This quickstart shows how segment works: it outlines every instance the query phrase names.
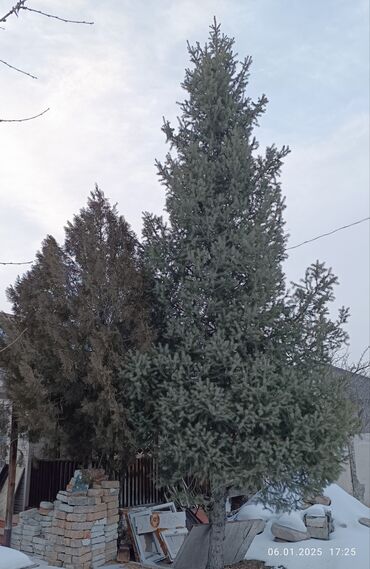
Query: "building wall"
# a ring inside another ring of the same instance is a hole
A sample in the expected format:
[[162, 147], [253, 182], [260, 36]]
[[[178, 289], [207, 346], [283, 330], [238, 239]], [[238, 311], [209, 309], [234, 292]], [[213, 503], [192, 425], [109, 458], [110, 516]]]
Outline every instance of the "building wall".
[[[360, 484], [364, 485], [364, 503], [370, 507], [370, 433], [363, 433], [363, 434], [355, 436], [354, 441], [355, 460], [357, 477]], [[348, 462], [343, 465], [343, 471], [337, 482], [342, 488], [352, 495], [353, 495], [353, 489], [351, 473], [349, 464]]]

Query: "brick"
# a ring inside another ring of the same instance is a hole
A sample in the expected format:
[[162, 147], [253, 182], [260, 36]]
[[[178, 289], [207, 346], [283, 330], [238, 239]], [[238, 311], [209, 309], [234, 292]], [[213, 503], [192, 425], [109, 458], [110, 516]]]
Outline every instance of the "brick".
[[102, 502], [107, 503], [117, 503], [118, 506], [118, 501], [116, 496], [109, 495], [105, 495], [103, 496], [102, 497]]
[[51, 529], [51, 533], [57, 536], [63, 536], [65, 531], [64, 528], [56, 527], [52, 527]]
[[102, 518], [102, 519], [97, 520], [93, 522], [92, 531], [96, 531], [100, 530], [105, 526], [107, 522], [106, 518]]
[[61, 491], [57, 493], [56, 500], [61, 501], [59, 502], [67, 504], [68, 502], [68, 498], [70, 495], [71, 494], [63, 491]]
[[19, 518], [22, 519], [29, 518], [35, 514], [36, 512], [37, 514], [37, 510], [36, 508], [32, 508], [32, 509], [27, 510], [19, 513]]
[[74, 509], [74, 513], [78, 514], [79, 513], [92, 513], [106, 510], [106, 504], [102, 503], [100, 503], [95, 505], [75, 506]]
[[96, 546], [95, 546], [92, 551], [93, 556], [92, 558], [94, 561], [100, 559], [105, 559], [106, 554], [105, 549], [106, 548], [99, 548]]
[[50, 514], [50, 510], [48, 509], [39, 508], [38, 511], [39, 514], [43, 516], [49, 516]]
[[62, 511], [55, 511], [54, 516], [54, 518], [59, 519], [65, 520], [66, 519], [67, 513]]
[[92, 553], [89, 551], [84, 554], [78, 555], [74, 555], [72, 558], [72, 563], [83, 563], [91, 561], [92, 557]]
[[[97, 569], [103, 565], [105, 565], [105, 557], [104, 559], [100, 559], [96, 561], [93, 561], [92, 567], [93, 569]], [[109, 558], [108, 561], [110, 561]]]
[[94, 521], [102, 519], [106, 518], [105, 517], [105, 511], [100, 512], [98, 511], [99, 512], [90, 513], [86, 514], [86, 521]]
[[92, 488], [87, 491], [87, 495], [90, 497], [101, 497], [103, 494], [103, 490], [100, 488]]
[[88, 505], [77, 505], [79, 506], [74, 506], [74, 510], [73, 513], [78, 514], [85, 514], [94, 512], [94, 506]]
[[80, 522], [80, 523], [88, 521], [93, 521], [86, 518], [88, 514], [81, 514], [83, 513], [78, 514], [72, 513], [68, 513], [66, 519], [67, 521], [74, 522]]
[[74, 509], [73, 506], [68, 505], [68, 504], [61, 503], [55, 508], [59, 511], [66, 512], [67, 514], [70, 513], [70, 514], [73, 513]]
[[106, 480], [105, 482], [104, 479], [101, 483], [101, 487], [104, 489], [119, 489], [120, 485], [120, 482], [118, 481], [110, 481]]
[[36, 544], [45, 544], [46, 542], [45, 538], [38, 537], [34, 537], [33, 539], [33, 543]]
[[92, 528], [93, 524], [93, 522], [91, 521], [86, 521], [82, 522], [70, 522], [68, 525], [68, 529], [86, 530], [90, 530]]
[[91, 533], [90, 531], [82, 530], [66, 530], [65, 532], [65, 536], [66, 538], [75, 539], [86, 539], [91, 538]]
[[66, 525], [66, 521], [64, 520], [59, 519], [55, 519], [53, 522], [52, 526], [53, 528], [55, 527], [65, 529]]
[[68, 504], [72, 506], [86, 506], [91, 505], [95, 502], [92, 502], [90, 498], [85, 495], [83, 496], [78, 496], [72, 495], [72, 496], [68, 498]]

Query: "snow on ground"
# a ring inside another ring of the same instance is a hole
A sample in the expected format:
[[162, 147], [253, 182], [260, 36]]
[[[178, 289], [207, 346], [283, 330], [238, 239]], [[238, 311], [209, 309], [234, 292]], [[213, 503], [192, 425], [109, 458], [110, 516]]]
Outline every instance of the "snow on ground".
[[[334, 517], [335, 531], [330, 536], [330, 540], [311, 539], [293, 543], [285, 542], [275, 542], [270, 529], [272, 523], [277, 516], [260, 506], [253, 506], [259, 508], [263, 514], [264, 519], [269, 518], [263, 533], [255, 537], [248, 551], [246, 559], [257, 559], [265, 562], [269, 565], [283, 566], [288, 569], [368, 569], [370, 558], [370, 528], [364, 526], [357, 521], [361, 517], [370, 517], [369, 509], [334, 483], [325, 489], [324, 494], [330, 497], [332, 502], [330, 508]], [[302, 518], [305, 511], [300, 511]]]
[[0, 546], [0, 569], [24, 569], [33, 566], [34, 562], [30, 560], [28, 556], [20, 552], [6, 547]]

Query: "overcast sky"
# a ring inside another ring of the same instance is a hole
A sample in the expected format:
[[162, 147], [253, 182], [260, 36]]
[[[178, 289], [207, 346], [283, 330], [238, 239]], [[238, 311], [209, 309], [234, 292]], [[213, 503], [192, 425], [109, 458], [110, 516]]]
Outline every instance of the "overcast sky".
[[[37, 82], [0, 64], [0, 118], [15, 118], [32, 115], [50, 106], [50, 111], [38, 120], [16, 124], [0, 123], [0, 261], [25, 261], [33, 259], [45, 235], [51, 234], [61, 241], [65, 224], [85, 203], [96, 182], [140, 236], [142, 211], [163, 212], [164, 192], [157, 179], [154, 160], [163, 158], [166, 151], [161, 127], [163, 115], [173, 121], [178, 113], [176, 102], [184, 97], [180, 86], [188, 60], [185, 40], [205, 42], [213, 15], [221, 22], [224, 32], [236, 38], [236, 49], [240, 57], [253, 56], [249, 94], [255, 98], [265, 92], [270, 102], [256, 134], [262, 146], [273, 143], [289, 145], [292, 151], [285, 161], [282, 180], [287, 202], [286, 219], [291, 246], [369, 215], [369, 0], [31, 0], [28, 5], [69, 18], [94, 20], [94, 27], [66, 24], [27, 12], [8, 20], [5, 30], [0, 30], [0, 58], [38, 76]], [[318, 259], [327, 263], [339, 277], [336, 307], [343, 305], [350, 307], [351, 359], [356, 360], [369, 343], [369, 222], [364, 223], [291, 251], [286, 267], [288, 280], [299, 280], [310, 263]], [[5, 288], [14, 281], [20, 269], [0, 265], [0, 310], [11, 310], [5, 296]], [[0, 0], [0, 16], [7, 12], [14, 0]]]

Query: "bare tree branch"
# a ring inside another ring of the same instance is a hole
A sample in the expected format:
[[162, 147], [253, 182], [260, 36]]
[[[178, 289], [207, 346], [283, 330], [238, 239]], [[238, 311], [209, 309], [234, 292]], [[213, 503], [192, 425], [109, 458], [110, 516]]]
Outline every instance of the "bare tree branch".
[[14, 66], [5, 61], [0, 59], [0, 63], [1, 63], [14, 70], [22, 74], [29, 76], [30, 78], [37, 79], [37, 77], [29, 73]]
[[58, 16], [54, 15], [38, 10], [24, 6], [23, 5], [20, 9], [26, 10], [32, 12], [51, 18], [56, 19], [63, 22], [77, 24], [93, 25], [95, 23], [92, 21], [87, 21], [73, 20], [62, 18]]
[[28, 0], [20, 0], [9, 10], [10, 11], [6, 14], [1, 18], [0, 17], [0, 22], [6, 22], [9, 16], [13, 15], [13, 14], [17, 16], [18, 17], [19, 10], [23, 8], [25, 3]]
[[0, 349], [0, 353], [4, 352], [6, 350], [16, 343], [23, 335], [27, 330], [27, 328], [25, 328], [12, 342], [4, 347], [5, 348]]
[[1, 119], [0, 117], [0, 123], [3, 122], [10, 123], [19, 122], [23, 122], [35, 119], [43, 115], [51, 109], [49, 108], [48, 108], [36, 115], [29, 117], [18, 119]]
[[79, 24], [89, 25], [93, 25], [94, 23], [93, 21], [75, 20], [67, 19], [32, 8], [25, 6], [26, 0], [20, 0], [8, 11], [7, 15], [6, 13], [1, 19], [0, 17], [0, 22], [6, 22], [9, 17], [14, 14], [18, 17], [20, 11], [25, 10], [39, 14], [43, 16], [59, 20], [66, 23]]

